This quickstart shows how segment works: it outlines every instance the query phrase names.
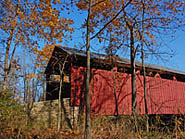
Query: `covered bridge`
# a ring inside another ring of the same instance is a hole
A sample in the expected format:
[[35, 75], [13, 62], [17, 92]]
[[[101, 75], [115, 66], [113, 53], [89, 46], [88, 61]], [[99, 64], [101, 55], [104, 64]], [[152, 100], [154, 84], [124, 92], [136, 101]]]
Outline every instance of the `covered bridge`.
[[[114, 115], [115, 113], [114, 83], [113, 76], [113, 68], [115, 72], [116, 96], [118, 104], [118, 110], [119, 114], [131, 115], [131, 75], [130, 60], [118, 57], [114, 57], [112, 61], [109, 56], [93, 53], [91, 53], [91, 77], [90, 81], [91, 93], [91, 110], [93, 114]], [[71, 106], [82, 106], [84, 102], [86, 67], [86, 53], [80, 50], [64, 47], [59, 46], [55, 46], [54, 50], [49, 62], [45, 71], [47, 83], [47, 90], [46, 99], [51, 100], [58, 99], [58, 95], [60, 86], [60, 76], [64, 84], [62, 84], [62, 98], [69, 98]], [[185, 73], [183, 72], [163, 67], [150, 64], [145, 64], [147, 77], [146, 78], [147, 95], [148, 113], [151, 114], [185, 114]], [[143, 85], [143, 79], [141, 67], [141, 63], [136, 62], [136, 70], [137, 75], [136, 79], [137, 93], [137, 112], [140, 114], [145, 114], [144, 96]], [[62, 76], [59, 75], [62, 73]]]

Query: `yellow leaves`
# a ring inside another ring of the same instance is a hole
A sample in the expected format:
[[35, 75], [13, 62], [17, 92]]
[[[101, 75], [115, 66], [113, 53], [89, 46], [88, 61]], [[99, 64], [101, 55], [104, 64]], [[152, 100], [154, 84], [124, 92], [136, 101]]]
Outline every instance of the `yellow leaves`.
[[14, 28], [17, 26], [17, 22], [18, 21], [14, 20], [10, 22], [13, 29]]
[[37, 55], [37, 64], [34, 66], [39, 67], [45, 66], [42, 64], [45, 63], [45, 64], [48, 63], [49, 60], [52, 54], [54, 47], [54, 45], [53, 45], [47, 44], [49, 45], [45, 45], [41, 50], [37, 49], [37, 46], [34, 50], [34, 51]]
[[26, 76], [26, 81], [29, 81], [30, 79], [37, 78], [37, 75], [33, 73], [30, 74]]
[[115, 38], [112, 38], [112, 40], [113, 42], [118, 40], [116, 39], [118, 38], [113, 37]]
[[98, 37], [100, 44], [102, 41], [102, 37]]
[[52, 3], [56, 5], [57, 3], [57, 1], [56, 0], [52, 0], [54, 1]]
[[55, 26], [53, 22], [51, 21], [47, 24], [51, 27], [54, 27]]
[[158, 9], [152, 8], [152, 9], [153, 13], [150, 14], [156, 13], [155, 14], [159, 16], [162, 14], [157, 10]]
[[97, 18], [100, 18], [101, 16], [102, 15], [97, 15]]
[[87, 10], [87, 5], [88, 3], [87, 2], [79, 1], [80, 2], [76, 3], [76, 5], [79, 9], [86, 10]]
[[163, 17], [161, 18], [163, 22], [166, 22], [166, 18]]
[[132, 0], [134, 1], [130, 2], [134, 5], [143, 5], [142, 2]]
[[7, 29], [4, 25], [0, 25], [0, 29], [7, 31]]
[[151, 34], [148, 36], [152, 39], [156, 36], [153, 35]]
[[174, 7], [171, 9], [175, 12], [177, 12], [177, 9]]
[[64, 75], [63, 81], [66, 83], [70, 83], [70, 77], [66, 75]]
[[24, 36], [25, 35], [21, 34], [20, 39], [22, 41], [24, 41]]
[[151, 45], [154, 45], [156, 42], [156, 40], [152, 39]]
[[[172, 10], [173, 12], [177, 13], [177, 12], [182, 10], [183, 11], [184, 8], [183, 7], [184, 6], [184, 1], [169, 1], [169, 2], [166, 2], [166, 5], [168, 9]], [[181, 8], [182, 8], [182, 9]], [[181, 9], [181, 10], [180, 10]]]
[[158, 10], [156, 13], [159, 17], [161, 14]]
[[21, 19], [24, 17], [23, 12], [22, 13], [19, 9], [18, 13]]
[[41, 66], [39, 64], [35, 64], [35, 67], [38, 68]]
[[57, 0], [57, 3], [62, 4], [61, 0]]
[[60, 82], [60, 78], [61, 80], [60, 75], [51, 75], [50, 77], [52, 81], [59, 82]]
[[119, 23], [117, 20], [114, 20], [113, 23], [116, 27]]

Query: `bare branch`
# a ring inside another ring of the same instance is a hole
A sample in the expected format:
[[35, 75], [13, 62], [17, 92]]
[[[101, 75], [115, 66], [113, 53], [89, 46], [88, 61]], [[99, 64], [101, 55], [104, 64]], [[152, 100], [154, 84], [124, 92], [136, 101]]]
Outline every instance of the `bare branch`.
[[91, 40], [98, 36], [111, 22], [112, 24], [112, 20], [113, 22], [120, 14], [132, 1], [133, 0], [131, 0], [123, 7], [122, 8], [112, 19], [103, 26], [104, 27], [100, 29], [95, 35], [90, 38]]

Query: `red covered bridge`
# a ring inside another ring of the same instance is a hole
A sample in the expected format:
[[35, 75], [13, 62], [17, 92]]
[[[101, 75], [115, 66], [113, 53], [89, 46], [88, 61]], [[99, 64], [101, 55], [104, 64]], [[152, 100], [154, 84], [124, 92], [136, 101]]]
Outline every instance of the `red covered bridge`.
[[[113, 66], [109, 57], [107, 56], [94, 53], [91, 53], [91, 78], [90, 82], [91, 92], [91, 111], [96, 114], [111, 115], [115, 115], [115, 102], [114, 91], [113, 68], [115, 72], [116, 96], [118, 104], [118, 110], [119, 114], [131, 115], [131, 74], [130, 63], [128, 59], [118, 58], [120, 57], [114, 57], [114, 66]], [[45, 72], [47, 81], [47, 91], [46, 98], [47, 100], [58, 99], [58, 94], [60, 86], [57, 77], [59, 77], [63, 66], [64, 68], [62, 75], [63, 84], [62, 87], [62, 98], [70, 98], [71, 106], [80, 106], [84, 105], [85, 80], [86, 64], [86, 55], [84, 51], [68, 48], [57, 46], [55, 46], [52, 56], [48, 64]], [[145, 64], [147, 77], [146, 78], [147, 94], [147, 98], [148, 110], [149, 114], [185, 114], [185, 73], [167, 68], [149, 64]], [[141, 70], [141, 64], [138, 62], [136, 62], [137, 78], [136, 77], [137, 94], [137, 112], [140, 114], [145, 114], [144, 96], [143, 85], [143, 78]]]

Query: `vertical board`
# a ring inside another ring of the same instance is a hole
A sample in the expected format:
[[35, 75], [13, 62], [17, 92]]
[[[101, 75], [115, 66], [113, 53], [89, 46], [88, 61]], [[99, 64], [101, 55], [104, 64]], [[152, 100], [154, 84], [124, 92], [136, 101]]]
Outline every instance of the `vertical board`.
[[77, 67], [73, 66], [71, 70], [71, 105], [80, 106], [84, 101], [85, 85], [85, 77], [86, 69], [83, 67]]
[[183, 82], [174, 81], [165, 79], [156, 78], [148, 77], [148, 87], [149, 93], [148, 93], [149, 109], [149, 114], [185, 114], [185, 83]]
[[[147, 100], [148, 110], [149, 114], [185, 114], [185, 83], [183, 82], [174, 81], [170, 80], [151, 77], [146, 77], [147, 96]], [[100, 69], [91, 69], [91, 78], [90, 85], [91, 93], [90, 91], [91, 97], [91, 109], [93, 114], [104, 115], [115, 115], [115, 105], [114, 88], [113, 75], [113, 71], [104, 70]], [[131, 75], [126, 73], [115, 72], [116, 84], [116, 94], [118, 105], [118, 110], [119, 114], [130, 115], [131, 113], [131, 102], [132, 98], [131, 93]], [[85, 83], [85, 79], [86, 69], [83, 67], [77, 67], [73, 66], [71, 72], [71, 105], [79, 106], [84, 103]], [[137, 98], [137, 114], [145, 114], [144, 92], [143, 85], [143, 76], [139, 75], [136, 76]]]

